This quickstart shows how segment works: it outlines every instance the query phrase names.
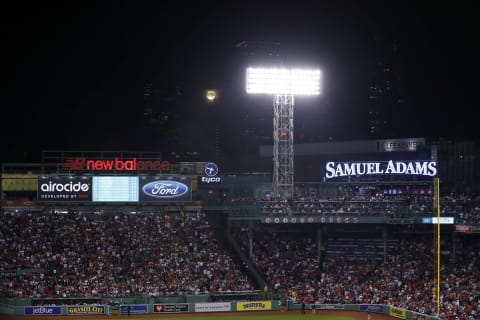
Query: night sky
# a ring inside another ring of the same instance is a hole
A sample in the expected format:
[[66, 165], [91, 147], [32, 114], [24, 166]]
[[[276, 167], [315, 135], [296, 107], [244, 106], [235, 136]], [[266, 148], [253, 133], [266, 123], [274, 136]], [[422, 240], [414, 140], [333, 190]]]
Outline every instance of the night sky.
[[[394, 43], [398, 45], [394, 71], [400, 74], [403, 104], [387, 106], [381, 112], [389, 122], [385, 125], [384, 138], [419, 137], [437, 137], [478, 138], [478, 121], [475, 115], [478, 69], [478, 33], [475, 29], [473, 4], [451, 2], [448, 6], [440, 2], [396, 1], [202, 1], [98, 1], [58, 2], [40, 1], [14, 4], [2, 12], [3, 72], [1, 127], [2, 147], [0, 162], [34, 161], [42, 150], [159, 150], [159, 142], [167, 139], [144, 129], [144, 86], [150, 80], [156, 90], [179, 93], [182, 102], [176, 106], [183, 117], [181, 130], [199, 138], [216, 121], [221, 122], [226, 148], [241, 144], [243, 126], [251, 119], [265, 118], [263, 131], [271, 134], [272, 98], [246, 96], [244, 88], [245, 65], [256, 59], [235, 47], [242, 41], [253, 43], [277, 43], [279, 58], [286, 65], [314, 66], [323, 70], [324, 94], [317, 98], [297, 98], [295, 108], [296, 128], [312, 140], [346, 140], [369, 138], [367, 124], [369, 87], [378, 57], [389, 50]], [[216, 111], [209, 110], [201, 94], [205, 88], [218, 88], [221, 93]]]

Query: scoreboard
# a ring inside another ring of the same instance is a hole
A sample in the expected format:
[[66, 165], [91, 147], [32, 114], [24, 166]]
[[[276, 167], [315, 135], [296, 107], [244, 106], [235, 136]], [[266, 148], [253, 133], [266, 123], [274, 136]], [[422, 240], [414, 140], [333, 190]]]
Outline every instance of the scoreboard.
[[62, 176], [44, 176], [38, 178], [37, 200], [41, 201], [64, 202], [72, 201], [91, 202], [118, 202], [122, 203], [129, 202], [183, 202], [192, 201], [192, 182], [191, 177], [183, 176], [72, 176], [68, 177]]
[[138, 202], [139, 198], [139, 180], [138, 176], [93, 176], [92, 193], [92, 202]]

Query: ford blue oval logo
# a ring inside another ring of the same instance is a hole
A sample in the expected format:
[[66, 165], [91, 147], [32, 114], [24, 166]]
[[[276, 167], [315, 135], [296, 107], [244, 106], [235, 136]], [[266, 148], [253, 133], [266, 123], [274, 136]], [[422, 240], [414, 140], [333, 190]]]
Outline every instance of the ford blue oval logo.
[[182, 183], [176, 181], [168, 180], [162, 180], [158, 181], [154, 181], [147, 184], [143, 186], [142, 190], [144, 194], [151, 197], [158, 198], [175, 198], [180, 197], [184, 195], [189, 191], [189, 187]]

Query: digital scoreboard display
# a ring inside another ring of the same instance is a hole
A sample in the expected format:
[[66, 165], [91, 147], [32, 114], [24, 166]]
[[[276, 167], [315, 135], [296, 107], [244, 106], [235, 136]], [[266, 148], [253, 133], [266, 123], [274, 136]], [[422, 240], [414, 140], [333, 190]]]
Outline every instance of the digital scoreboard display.
[[92, 202], [138, 202], [139, 198], [139, 180], [138, 176], [93, 176], [92, 187]]
[[440, 217], [440, 221], [438, 218], [439, 217], [423, 217], [422, 219], [422, 223], [425, 224], [438, 224], [438, 220], [439, 222], [439, 224], [454, 224], [454, 217]]
[[89, 177], [83, 176], [71, 176], [67, 177], [61, 176], [46, 176], [38, 178], [38, 182], [37, 199], [43, 201], [57, 202], [64, 201], [78, 201], [98, 203], [129, 203], [134, 202], [147, 203], [159, 203], [188, 202], [192, 201], [192, 178], [188, 176], [157, 175], [155, 176], [128, 176], [124, 175], [114, 176], [102, 176]]

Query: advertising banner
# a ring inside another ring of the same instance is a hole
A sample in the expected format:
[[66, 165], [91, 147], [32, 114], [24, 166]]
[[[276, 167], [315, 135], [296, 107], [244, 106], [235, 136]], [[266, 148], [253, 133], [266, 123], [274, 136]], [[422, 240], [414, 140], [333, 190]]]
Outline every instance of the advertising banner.
[[177, 313], [188, 312], [188, 304], [184, 303], [180, 304], [154, 304], [154, 312], [159, 313]]
[[25, 208], [29, 208], [33, 209], [36, 207], [40, 207], [40, 202], [35, 201], [21, 200], [0, 200], [0, 207]]
[[407, 310], [398, 308], [392, 307], [390, 307], [389, 315], [394, 317], [402, 319], [406, 319], [406, 311]]
[[150, 176], [145, 177], [141, 176], [139, 180], [139, 202], [187, 202], [192, 201], [192, 184], [191, 177], [181, 176], [183, 177], [154, 177]]
[[381, 305], [376, 305], [362, 304], [359, 306], [359, 310], [362, 311], [369, 311], [379, 313], [383, 313], [383, 306]]
[[414, 312], [412, 312], [412, 320], [429, 320], [431, 319], [430, 316]]
[[92, 197], [92, 181], [91, 177], [69, 177], [58, 176], [54, 177], [39, 177], [38, 179], [37, 200], [44, 201], [91, 201]]
[[57, 306], [35, 306], [31, 307], [25, 307], [24, 310], [24, 314], [27, 315], [61, 315], [61, 307]]
[[426, 142], [425, 138], [409, 138], [405, 139], [399, 139], [377, 140], [377, 148], [379, 152], [409, 152], [416, 151], [418, 146], [425, 146]]
[[80, 306], [67, 306], [67, 314], [72, 315], [88, 315], [93, 314], [91, 315], [98, 314], [105, 314], [106, 312], [106, 307], [102, 305], [85, 305]]
[[321, 310], [342, 310], [344, 309], [344, 305], [342, 304], [321, 304], [320, 307]]
[[362, 176], [366, 176], [385, 175], [389, 176], [394, 175], [412, 175], [418, 177], [422, 176], [427, 177], [435, 177], [437, 174], [437, 163], [434, 161], [400, 161], [388, 160], [390, 161], [354, 162], [327, 162], [325, 169], [325, 178], [329, 179], [333, 178], [353, 176], [357, 177]]
[[6, 173], [0, 175], [1, 186], [1, 190], [6, 191], [36, 191], [38, 186], [38, 175], [28, 174], [4, 174]]
[[198, 184], [199, 186], [204, 185], [212, 185], [221, 184], [222, 182], [222, 178], [218, 175], [219, 169], [217, 165], [217, 164], [210, 162], [211, 163], [206, 163], [204, 169], [204, 175], [198, 177]]
[[271, 301], [249, 301], [247, 302], [237, 302], [237, 311], [257, 311], [272, 310], [272, 308]]
[[216, 303], [196, 303], [194, 306], [194, 312], [220, 312], [231, 311], [231, 303], [227, 302], [220, 302]]
[[222, 185], [222, 177], [218, 176], [211, 177], [207, 176], [199, 176], [198, 179], [198, 185], [201, 186]]
[[473, 227], [468, 225], [455, 225], [454, 228], [454, 232], [461, 233], [472, 233], [473, 229]]
[[170, 163], [167, 161], [162, 161], [158, 159], [147, 160], [145, 159], [140, 159], [136, 157], [130, 158], [123, 158], [115, 157], [111, 159], [88, 158], [84, 157], [75, 157], [66, 159], [63, 164], [62, 169], [68, 171], [112, 171], [121, 172], [125, 171], [129, 172], [134, 171], [170, 171]]
[[[146, 304], [131, 304], [130, 307], [130, 314], [144, 314], [148, 313], [148, 305]], [[127, 315], [128, 313], [128, 306], [130, 305], [120, 305], [119, 310], [120, 314], [123, 315]]]
[[346, 216], [333, 215], [329, 216], [300, 216], [277, 215], [273, 216], [261, 217], [261, 222], [267, 224], [305, 224], [316, 223], [329, 224], [340, 223], [344, 224], [369, 223], [385, 223], [386, 219], [385, 217], [368, 217]]

